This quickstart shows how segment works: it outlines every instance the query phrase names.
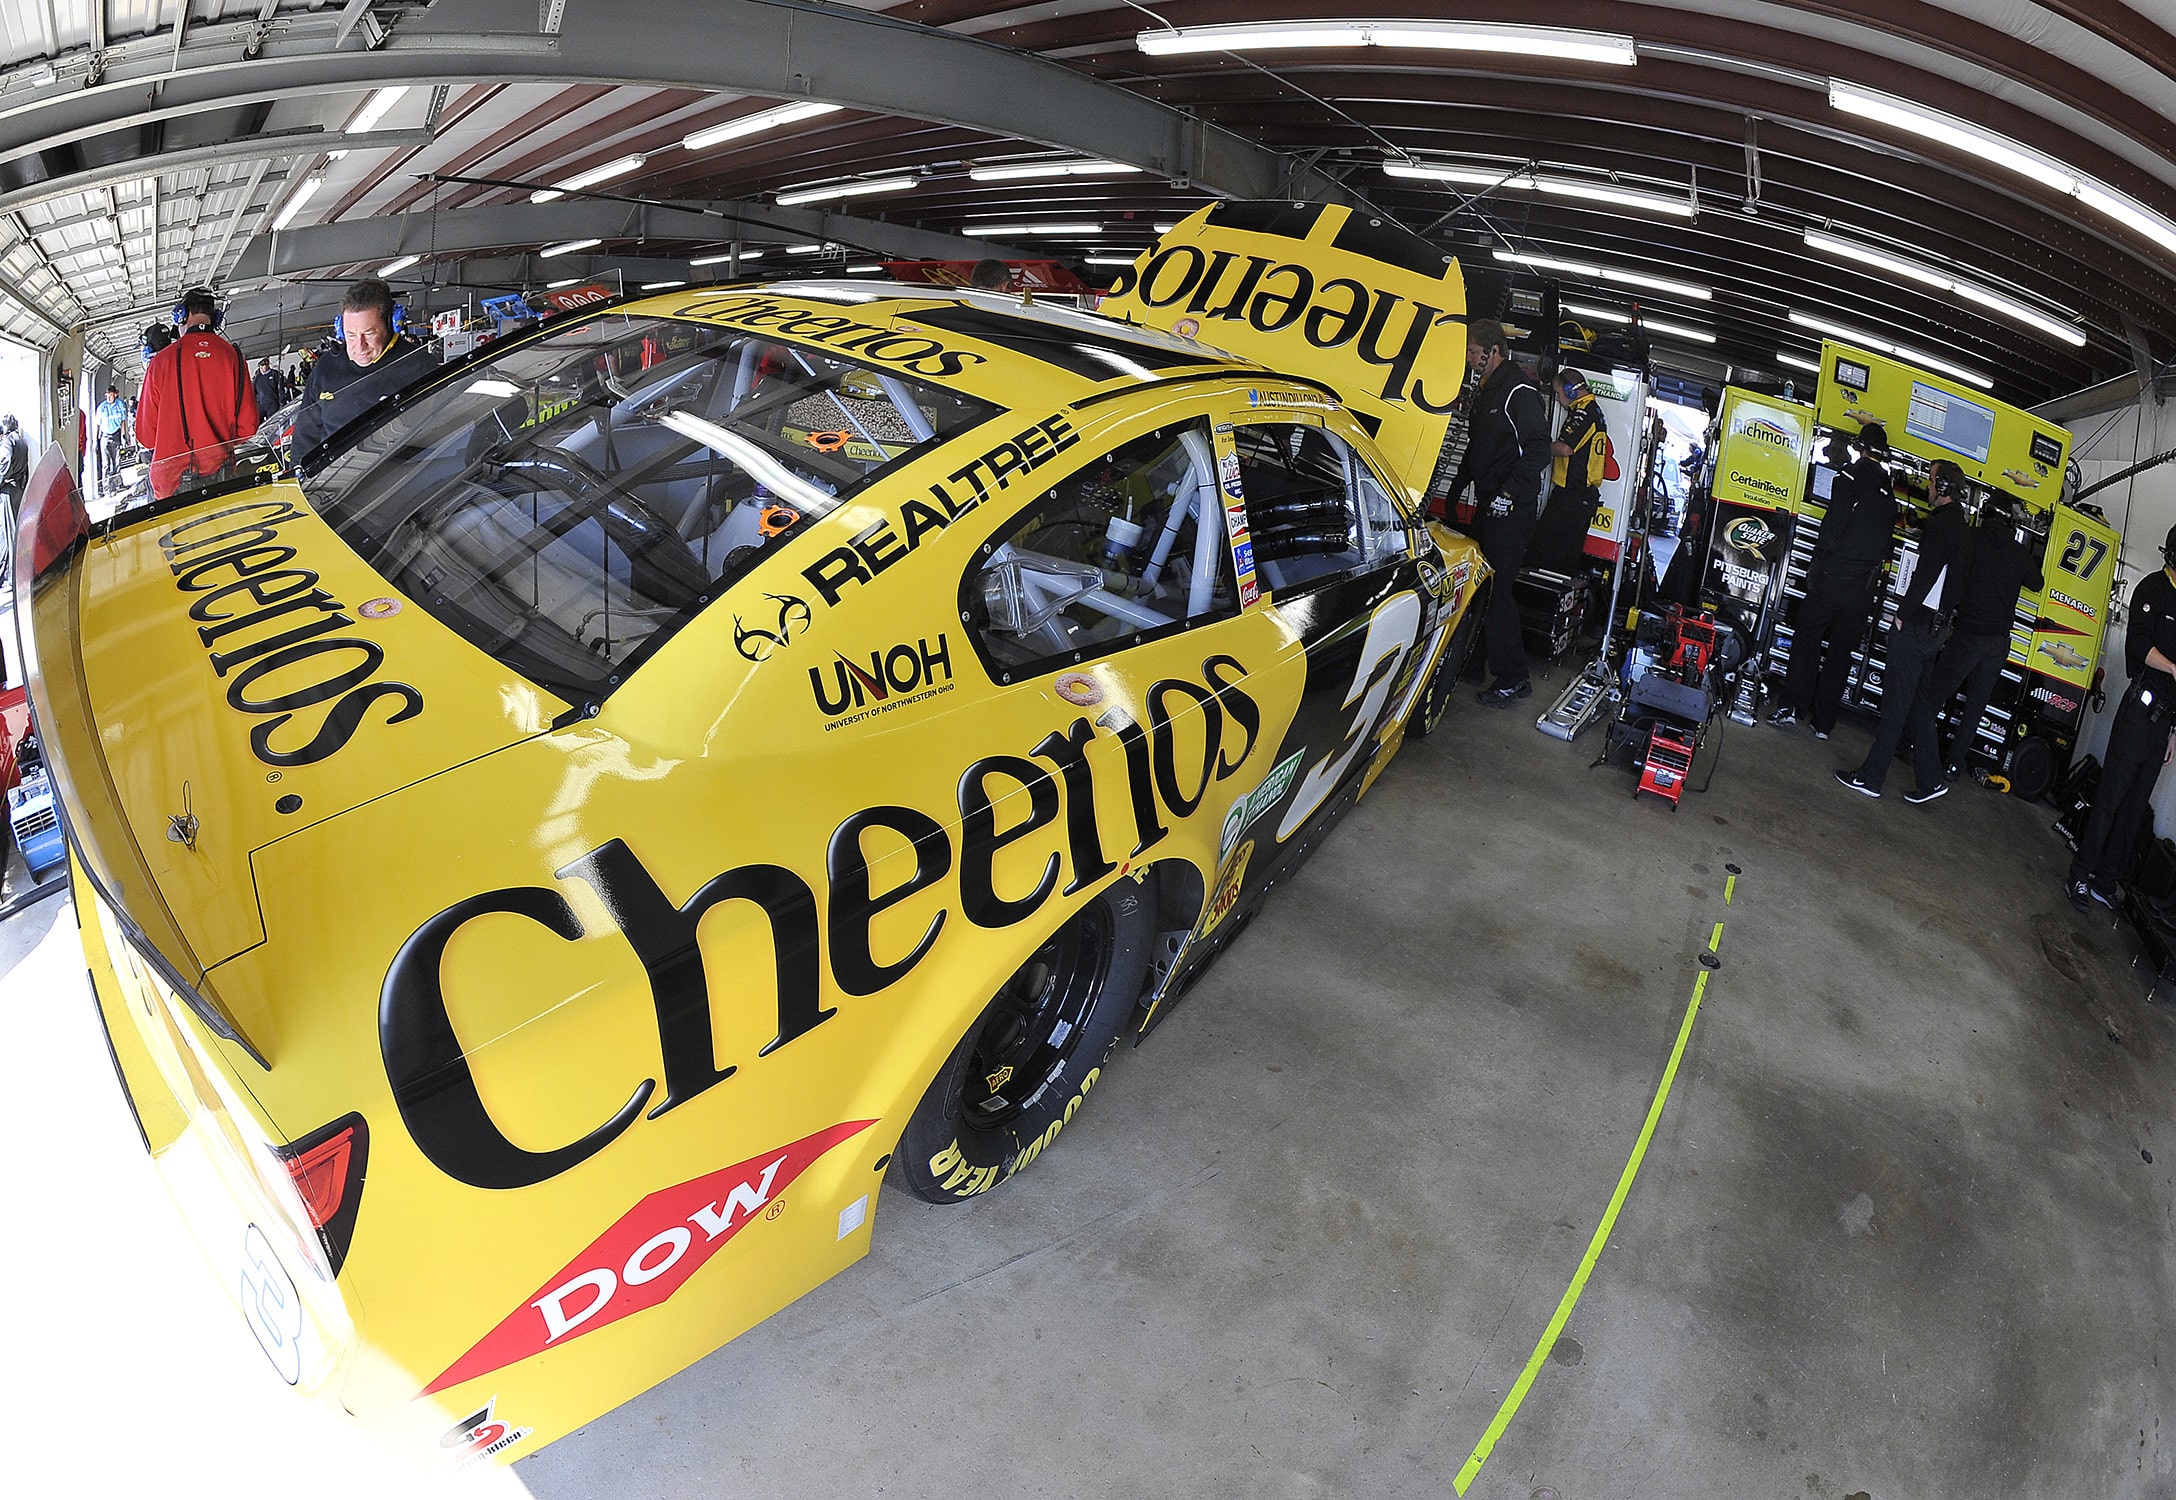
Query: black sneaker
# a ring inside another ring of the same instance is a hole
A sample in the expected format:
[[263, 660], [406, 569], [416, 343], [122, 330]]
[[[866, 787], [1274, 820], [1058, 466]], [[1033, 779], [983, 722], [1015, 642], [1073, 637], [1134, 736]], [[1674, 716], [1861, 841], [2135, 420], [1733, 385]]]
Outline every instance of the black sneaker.
[[1930, 788], [1924, 788], [1905, 795], [1905, 800], [1909, 803], [1916, 805], [1928, 803], [1946, 795], [1949, 789], [1945, 782], [1937, 782]]
[[2093, 891], [2089, 883], [2083, 880], [2067, 882], [2067, 892], [2070, 903], [2075, 910], [2082, 914], [2090, 914]]
[[1476, 696], [1476, 701], [1486, 706], [1507, 707], [1516, 701], [1531, 696], [1532, 688], [1530, 679], [1523, 678], [1514, 683], [1505, 683], [1500, 679], [1493, 685], [1480, 691]]
[[2117, 901], [2115, 897], [2103, 891], [2098, 886], [2088, 885], [2088, 892], [2090, 899], [2112, 910], [2116, 909]]
[[1783, 728], [1791, 727], [1799, 722], [1798, 712], [1786, 706], [1774, 710], [1767, 721], [1772, 727]]
[[1857, 772], [1846, 772], [1840, 770], [1834, 773], [1839, 783], [1869, 798], [1878, 799], [1882, 794], [1880, 789], [1864, 781]]

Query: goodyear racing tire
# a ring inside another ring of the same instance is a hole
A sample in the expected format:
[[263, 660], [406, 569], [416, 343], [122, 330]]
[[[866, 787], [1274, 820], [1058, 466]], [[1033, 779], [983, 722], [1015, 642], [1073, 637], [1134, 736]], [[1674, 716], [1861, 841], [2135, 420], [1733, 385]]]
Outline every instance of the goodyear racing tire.
[[1154, 904], [1152, 888], [1122, 877], [1088, 902], [1022, 964], [969, 1029], [923, 1097], [903, 1133], [891, 1166], [892, 1178], [932, 1204], [958, 1203], [986, 1192], [1036, 1159], [1054, 1140], [1091, 1091], [1140, 995], [1154, 947]]
[[1479, 636], [1481, 619], [1486, 610], [1490, 582], [1484, 582], [1470, 600], [1444, 651], [1436, 669], [1412, 712], [1405, 732], [1412, 738], [1424, 737], [1435, 730], [1447, 714]]

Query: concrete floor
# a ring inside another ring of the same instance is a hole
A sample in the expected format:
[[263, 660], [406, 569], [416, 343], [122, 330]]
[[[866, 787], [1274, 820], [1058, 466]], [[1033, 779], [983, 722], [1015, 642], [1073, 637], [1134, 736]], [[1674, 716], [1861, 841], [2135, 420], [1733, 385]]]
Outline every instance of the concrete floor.
[[[517, 1468], [535, 1496], [1445, 1497], [1573, 1277], [1654, 1095], [1714, 921], [1727, 920], [1717, 970], [1645, 1166], [1555, 1352], [1469, 1493], [1475, 1497], [2169, 1495], [2173, 1463], [2159, 1420], [2176, 1380], [2157, 1348], [2176, 1326], [2170, 1223], [2176, 1196], [2176, 1017], [2143, 1004], [2130, 934], [2068, 910], [2051, 812], [1966, 785], [1931, 806], [1858, 797], [1828, 775], [1863, 754], [1868, 729], [1848, 722], [1835, 739], [1731, 726], [1712, 791], [1675, 810], [1629, 795], [1630, 773], [1535, 733], [1530, 710], [1499, 714], [1462, 704], [1437, 738], [1410, 746], [1353, 815], [1144, 1048], [1123, 1053], [1059, 1145], [1003, 1191], [954, 1209], [883, 1197], [871, 1258], [743, 1338]], [[1725, 864], [1744, 870], [1726, 914]]]

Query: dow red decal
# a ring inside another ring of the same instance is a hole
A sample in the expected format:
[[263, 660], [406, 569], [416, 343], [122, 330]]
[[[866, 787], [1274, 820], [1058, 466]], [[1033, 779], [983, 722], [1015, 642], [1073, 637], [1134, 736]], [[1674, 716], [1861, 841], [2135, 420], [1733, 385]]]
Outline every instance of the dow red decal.
[[770, 1152], [644, 1197], [423, 1391], [425, 1396], [509, 1365], [666, 1301], [720, 1248], [831, 1148], [857, 1135], [874, 1121], [845, 1122]]

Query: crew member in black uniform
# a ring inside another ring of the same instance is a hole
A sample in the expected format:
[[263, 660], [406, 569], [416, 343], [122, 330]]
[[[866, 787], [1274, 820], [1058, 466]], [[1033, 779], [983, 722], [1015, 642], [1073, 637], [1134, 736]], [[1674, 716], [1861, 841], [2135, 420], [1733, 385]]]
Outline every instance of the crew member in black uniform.
[[2161, 769], [2176, 752], [2176, 570], [2176, 527], [2172, 527], [2162, 546], [2165, 567], [2141, 581], [2132, 594], [2124, 646], [2129, 683], [2110, 730], [2093, 805], [2069, 870], [2067, 885], [2071, 904], [2083, 913], [2094, 899], [2113, 908], [2120, 876], [2132, 866], [2139, 836], [2150, 823], [2150, 800]]
[[1495, 680], [1477, 695], [1481, 703], [1502, 707], [1531, 694], [1531, 684], [1514, 585], [1538, 519], [1541, 479], [1552, 458], [1546, 397], [1509, 355], [1507, 336], [1500, 321], [1482, 319], [1469, 324], [1467, 357], [1482, 382], [1469, 398], [1468, 444], [1448, 494], [1453, 504], [1471, 482], [1475, 498], [1474, 532], [1495, 577], [1483, 626], [1487, 662]]
[[325, 348], [313, 364], [295, 420], [291, 442], [294, 457], [298, 462], [381, 401], [429, 375], [439, 366], [426, 345], [394, 327], [394, 297], [384, 281], [369, 278], [350, 287], [342, 300], [340, 341]]
[[2018, 498], [1997, 490], [1969, 535], [1964, 589], [1959, 596], [1953, 635], [1934, 666], [1928, 693], [1937, 716], [1962, 685], [1965, 694], [1956, 732], [1945, 757], [1950, 779], [1963, 777], [1982, 715], [2012, 647], [2012, 628], [2020, 592], [2044, 589], [2041, 539], [2025, 530], [2025, 508]]
[[1856, 456], [1836, 474], [1809, 568], [1806, 591], [1794, 623], [1789, 667], [1779, 705], [1768, 722], [1781, 727], [1809, 718], [1819, 740], [1829, 738], [1835, 726], [1853, 650], [1860, 645], [1876, 601], [1883, 567], [1891, 552], [1897, 502], [1886, 464], [1890, 449], [1882, 424], [1868, 421], [1850, 444]]
[[1568, 574], [1581, 573], [1585, 560], [1585, 543], [1599, 505], [1610, 450], [1605, 418], [1581, 371], [1562, 366], [1553, 380], [1554, 395], [1566, 414], [1551, 448], [1553, 489], [1528, 548], [1528, 564]]
[[1838, 781], [1853, 790], [1877, 799], [1898, 748], [1909, 737], [1917, 786], [1905, 799], [1918, 805], [1946, 795], [1930, 680], [1966, 582], [1967, 517], [1961, 501], [1965, 476], [1954, 462], [1934, 461], [1930, 475], [1930, 509], [1918, 536], [1916, 560], [1898, 609], [1896, 626], [1888, 632], [1881, 708], [1876, 735], [1858, 772], [1836, 771]]

